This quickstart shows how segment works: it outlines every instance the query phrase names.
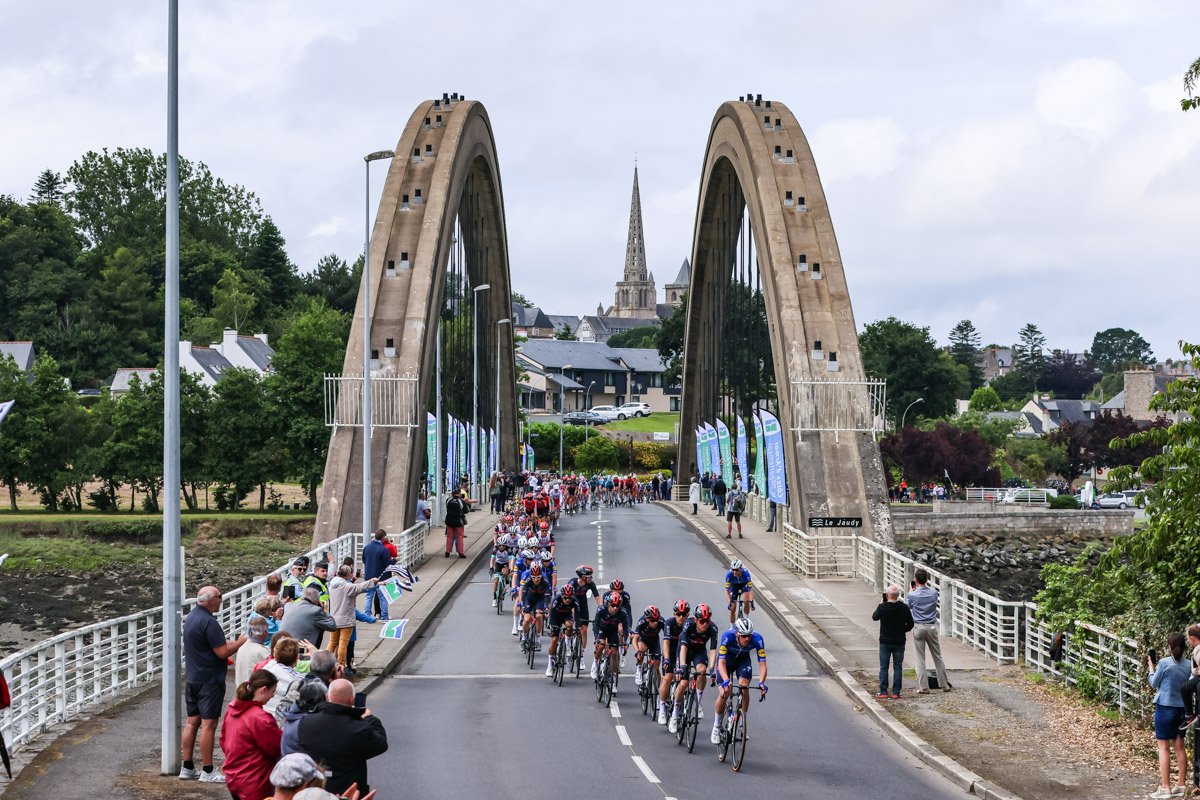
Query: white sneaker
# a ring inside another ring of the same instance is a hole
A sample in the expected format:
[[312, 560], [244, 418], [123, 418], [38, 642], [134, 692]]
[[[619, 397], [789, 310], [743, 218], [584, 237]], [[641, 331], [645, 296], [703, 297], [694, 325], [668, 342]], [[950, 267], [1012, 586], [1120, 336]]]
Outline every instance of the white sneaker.
[[1146, 796], [1152, 800], [1166, 800], [1172, 797], [1170, 789], [1159, 787], [1155, 792]]
[[668, 728], [669, 732], [673, 734], [678, 732], [678, 726], [679, 718], [673, 715], [670, 720]]
[[660, 708], [657, 718], [657, 723], [660, 725], [666, 725], [668, 721], [666, 712], [665, 708]]
[[182, 767], [178, 777], [181, 780], [199, 780], [201, 773], [199, 769], [193, 768]]
[[715, 745], [720, 745], [721, 741], [719, 728], [713, 728], [710, 738], [711, 743]]
[[512, 635], [517, 635], [519, 631], [518, 628], [518, 624], [516, 620], [516, 618], [514, 618], [512, 631]]
[[615, 684], [611, 689], [611, 693], [613, 697], [616, 697], [618, 693], [618, 688]]
[[203, 783], [211, 783], [224, 784], [226, 780], [225, 776], [218, 770], [215, 769], [211, 772], [202, 772], [198, 782]]
[[706, 717], [702, 705], [698, 705], [698, 719], [702, 720]]
[[548, 663], [545, 674], [547, 677], [551, 677], [553, 674], [554, 661], [553, 658], [548, 659]]
[[494, 597], [492, 601], [491, 600], [491, 605], [492, 607], [496, 607], [497, 603], [496, 599]]
[[590, 677], [595, 681], [598, 677], [598, 662], [593, 662], [590, 671]]
[[639, 686], [643, 686], [643, 673], [641, 669], [642, 668], [638, 668], [635, 674], [635, 685]]

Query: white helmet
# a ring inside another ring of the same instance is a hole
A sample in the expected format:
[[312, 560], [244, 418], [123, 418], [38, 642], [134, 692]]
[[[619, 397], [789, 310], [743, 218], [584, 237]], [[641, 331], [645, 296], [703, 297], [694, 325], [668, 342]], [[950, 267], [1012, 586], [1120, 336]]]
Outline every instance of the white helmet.
[[751, 635], [754, 631], [754, 626], [750, 619], [745, 617], [741, 617], [736, 620], [734, 627], [737, 634], [746, 636]]
[[539, 558], [543, 561], [548, 561], [552, 559], [552, 553], [547, 549], [541, 549], [538, 554]]
[[524, 560], [528, 561], [532, 560], [536, 557], [536, 553], [533, 549], [526, 548], [521, 551], [521, 555]]
[[731, 563], [730, 569], [735, 571], [743, 568], [743, 564], [741, 560], [734, 558]]
[[517, 546], [522, 549], [525, 549], [528, 545], [528, 541], [526, 537], [522, 535], [518, 538], [517, 542]]

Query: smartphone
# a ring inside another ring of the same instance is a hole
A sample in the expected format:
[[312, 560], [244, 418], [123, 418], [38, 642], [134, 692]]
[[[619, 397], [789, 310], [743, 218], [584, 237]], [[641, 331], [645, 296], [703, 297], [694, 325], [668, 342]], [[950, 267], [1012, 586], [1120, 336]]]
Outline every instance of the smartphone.
[[888, 602], [889, 599], [886, 593], [885, 591], [885, 593], [881, 593], [881, 597], [883, 602]]
[[1148, 653], [1151, 663], [1156, 665], [1159, 660], [1155, 649], [1151, 648]]
[[360, 692], [355, 694], [354, 707], [359, 708], [366, 708], [366, 697], [365, 693]]

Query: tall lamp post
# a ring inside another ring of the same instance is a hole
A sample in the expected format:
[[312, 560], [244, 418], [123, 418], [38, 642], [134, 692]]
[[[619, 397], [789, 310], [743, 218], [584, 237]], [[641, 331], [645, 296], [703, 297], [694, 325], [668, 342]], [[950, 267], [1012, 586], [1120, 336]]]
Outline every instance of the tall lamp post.
[[502, 325], [511, 324], [512, 318], [506, 317], [497, 321], [496, 336], [496, 362], [495, 433], [497, 441], [496, 468], [500, 470], [501, 412], [501, 349]]
[[[565, 426], [565, 414], [564, 391], [563, 381], [559, 380], [560, 390], [560, 442], [558, 466], [560, 477], [563, 473], [563, 430]], [[565, 371], [571, 369], [571, 365], [567, 364], [560, 367], [560, 378], [566, 379]]]
[[473, 437], [476, 445], [470, 449], [475, 453], [470, 466], [471, 482], [476, 483], [480, 478], [479, 460], [480, 462], [478, 406], [478, 311], [479, 293], [490, 289], [490, 284], [483, 284], [473, 288], [473, 323], [472, 327], [473, 339]]
[[365, 168], [365, 230], [363, 280], [364, 317], [363, 322], [363, 371], [362, 416], [363, 423], [362, 470], [362, 530], [364, 537], [371, 536], [372, 530], [371, 447], [372, 422], [371, 387], [371, 357], [370, 254], [371, 223], [369, 182], [371, 161], [394, 158], [394, 150], [380, 150], [364, 156]]
[[[589, 383], [587, 390], [585, 391], [584, 408], [585, 413], [589, 412], [590, 408], [589, 400], [591, 388], [596, 384], [594, 380]], [[587, 440], [590, 427], [590, 419], [585, 418], [585, 443]]]
[[924, 398], [920, 397], [908, 405], [902, 415], [902, 422], [900, 427], [900, 431], [904, 431], [906, 415], [909, 409], [916, 404], [924, 402]]

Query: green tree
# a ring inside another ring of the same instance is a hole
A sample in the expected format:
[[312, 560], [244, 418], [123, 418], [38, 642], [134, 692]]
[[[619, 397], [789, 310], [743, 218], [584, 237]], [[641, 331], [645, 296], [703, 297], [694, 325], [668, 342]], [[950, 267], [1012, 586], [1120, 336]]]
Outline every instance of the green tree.
[[275, 309], [282, 309], [302, 289], [302, 282], [297, 274], [295, 266], [291, 263], [285, 250], [286, 241], [272, 219], [268, 215], [264, 220], [256, 234], [243, 265], [245, 272], [259, 275], [265, 284], [265, 292], [262, 299], [266, 305]]
[[1091, 443], [1090, 432], [1086, 426], [1079, 422], [1067, 421], [1043, 437], [1048, 443], [1062, 448], [1063, 461], [1058, 473], [1070, 483], [1082, 475], [1090, 465], [1089, 447]]
[[532, 308], [534, 305], [523, 293], [514, 291], [510, 294], [511, 302], [519, 305], [525, 308]]
[[[200, 380], [199, 376], [187, 371], [181, 371], [180, 378], [180, 474], [184, 501], [191, 512], [199, 510], [198, 490], [211, 482], [209, 467], [210, 432], [212, 428], [213, 410], [213, 394], [211, 389]], [[268, 412], [258, 421], [262, 428], [275, 428], [277, 416]]]
[[1042, 390], [1052, 392], [1059, 398], [1082, 398], [1096, 382], [1101, 375], [1088, 360], [1066, 351], [1055, 350], [1046, 362], [1044, 374], [1039, 386]]
[[980, 387], [974, 390], [969, 403], [969, 410], [973, 412], [985, 413], [1002, 409], [1002, 402], [995, 390], [990, 387]]
[[293, 318], [278, 342], [267, 382], [267, 392], [281, 426], [280, 436], [286, 449], [289, 475], [298, 479], [313, 506], [317, 504], [316, 490], [322, 480], [330, 435], [324, 421], [324, 374], [341, 372], [350, 322], [349, 315], [331, 308], [322, 299], [314, 299]]
[[1200, 59], [1196, 59], [1185, 73], [1183, 81], [1186, 95], [1181, 101], [1181, 107], [1184, 112], [1200, 107], [1200, 98], [1193, 95], [1197, 83], [1200, 82]]
[[268, 469], [268, 444], [271, 439], [272, 420], [276, 419], [257, 373], [249, 369], [234, 368], [225, 371], [215, 388], [209, 419], [207, 456], [208, 460], [208, 474], [219, 484], [232, 490], [232, 507], [236, 509], [250, 491], [266, 482]]
[[625, 348], [640, 348], [653, 349], [657, 347], [658, 336], [661, 329], [659, 325], [650, 325], [621, 332], [611, 336], [607, 343], [610, 347]]
[[578, 341], [578, 336], [576, 336], [570, 324], [564, 324], [563, 328], [555, 334], [554, 338], [557, 340]]
[[14, 401], [14, 405], [0, 425], [0, 478], [8, 489], [10, 508], [14, 512], [18, 510], [17, 502], [18, 486], [24, 479], [24, 463], [25, 453], [24, 432], [29, 423], [27, 410], [32, 394], [32, 388], [26, 374], [10, 355], [0, 353], [0, 402]]
[[585, 472], [598, 472], [618, 469], [618, 448], [607, 436], [597, 435], [589, 438], [574, 451], [574, 461], [576, 468]]
[[43, 203], [61, 207], [64, 196], [65, 183], [59, 173], [47, 169], [40, 173], [33, 188], [33, 202]]
[[[210, 242], [190, 240], [180, 244], [180, 291], [181, 297], [192, 301], [201, 316], [211, 313], [213, 289], [225, 273], [230, 270], [237, 272], [242, 269], [241, 260], [237, 253]], [[197, 339], [201, 342], [213, 341], [206, 339]]]
[[682, 362], [687, 316], [688, 295], [685, 291], [680, 298], [680, 303], [674, 310], [671, 316], [663, 320], [657, 338], [657, 346], [660, 356], [667, 367], [663, 375], [664, 386], [675, 386], [680, 383], [682, 375]]
[[1118, 371], [1131, 366], [1148, 366], [1154, 364], [1154, 357], [1149, 344], [1140, 334], [1133, 330], [1120, 328], [1110, 328], [1095, 334], [1089, 354], [1091, 361], [1106, 372]]
[[224, 327], [241, 331], [258, 302], [243, 274], [228, 268], [212, 290], [213, 302], [212, 317]]
[[1122, 372], [1105, 374], [1100, 380], [1098, 385], [1104, 402], [1109, 401], [1124, 389], [1124, 377]]
[[303, 277], [303, 292], [309, 296], [322, 298], [330, 308], [349, 314], [354, 312], [360, 287], [363, 261], [360, 255], [352, 270], [344, 260], [333, 254], [328, 254], [319, 260], [314, 271]]
[[[28, 391], [23, 393], [23, 412], [3, 434], [19, 438], [18, 453], [21, 480], [38, 492], [44, 505], [51, 511], [57, 511], [60, 491], [65, 487], [64, 478], [70, 467], [65, 442], [75, 430], [73, 423], [64, 413], [63, 406], [74, 398], [64, 384], [57, 362], [51, 356], [44, 354], [38, 356], [34, 364]], [[59, 425], [69, 425], [68, 431], [60, 430]]]
[[162, 427], [164, 396], [160, 373], [154, 372], [149, 380], [144, 383], [136, 374], [130, 381], [129, 390], [114, 404], [111, 415], [112, 433], [110, 438], [104, 442], [102, 458], [112, 469], [108, 479], [129, 485], [132, 489], [131, 510], [135, 507], [136, 491], [144, 492], [144, 507], [153, 513], [160, 510], [158, 498], [162, 485], [162, 463], [163, 441]]
[[1018, 370], [1014, 370], [992, 379], [989, 385], [1003, 402], [1023, 401], [1034, 391], [1034, 385], [1029, 379], [1028, 375]]
[[1019, 332], [1019, 342], [1014, 348], [1019, 359], [1016, 368], [1025, 384], [1033, 386], [1035, 391], [1045, 372], [1045, 337], [1038, 327], [1032, 323], [1027, 323]]
[[162, 318], [159, 314], [154, 292], [142, 259], [127, 248], [121, 247], [105, 259], [105, 267], [94, 289], [94, 300], [90, 313], [103, 346], [97, 355], [102, 361], [97, 365], [99, 374], [107, 375], [124, 366], [135, 366], [154, 362], [162, 347]]
[[867, 325], [859, 338], [864, 366], [869, 376], [887, 381], [888, 407], [885, 414], [894, 424], [898, 424], [905, 409], [916, 400], [922, 397], [924, 402], [914, 407], [912, 414], [930, 418], [946, 417], [954, 412], [956, 398], [967, 395], [968, 379], [948, 353], [938, 348], [927, 327], [921, 327], [890, 317]]
[[984, 376], [982, 367], [980, 363], [981, 338], [971, 321], [964, 319], [957, 323], [949, 334], [951, 356], [958, 363], [967, 369], [972, 391], [984, 385]]

